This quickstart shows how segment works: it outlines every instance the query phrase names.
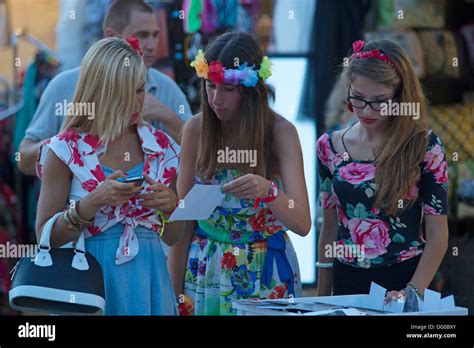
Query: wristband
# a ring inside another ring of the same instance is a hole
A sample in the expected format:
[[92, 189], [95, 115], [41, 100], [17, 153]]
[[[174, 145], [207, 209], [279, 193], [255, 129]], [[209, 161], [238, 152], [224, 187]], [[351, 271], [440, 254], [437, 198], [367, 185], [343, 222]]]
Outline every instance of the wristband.
[[163, 211], [159, 210], [155, 213], [161, 217], [161, 229], [159, 233], [160, 237], [163, 235], [165, 228], [165, 224], [170, 222], [171, 221], [167, 219], [164, 214]]
[[277, 185], [272, 181], [271, 180], [267, 197], [263, 198], [259, 197], [255, 200], [254, 207], [254, 209], [257, 209], [261, 201], [263, 201], [265, 203], [269, 203], [274, 201], [279, 195], [279, 189]]
[[333, 268], [333, 264], [332, 262], [326, 263], [322, 263], [318, 261], [317, 263], [316, 261], [316, 267], [319, 268]]

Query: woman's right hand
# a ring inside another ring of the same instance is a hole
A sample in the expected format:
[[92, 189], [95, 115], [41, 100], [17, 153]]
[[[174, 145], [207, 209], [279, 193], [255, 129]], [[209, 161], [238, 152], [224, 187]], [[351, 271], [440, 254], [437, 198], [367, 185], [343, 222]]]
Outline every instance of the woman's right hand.
[[115, 206], [123, 204], [127, 202], [135, 195], [139, 194], [144, 188], [142, 185], [138, 185], [134, 183], [123, 183], [116, 180], [116, 179], [127, 176], [122, 171], [118, 170], [108, 176], [104, 182], [93, 191], [90, 193], [93, 199], [93, 203], [98, 207], [107, 206]]

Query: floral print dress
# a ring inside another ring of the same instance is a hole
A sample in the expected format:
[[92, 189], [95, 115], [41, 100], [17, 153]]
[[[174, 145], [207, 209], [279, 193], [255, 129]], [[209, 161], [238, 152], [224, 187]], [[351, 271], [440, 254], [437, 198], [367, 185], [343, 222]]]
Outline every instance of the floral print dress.
[[[296, 255], [286, 231], [287, 229], [266, 206], [263, 202], [255, 209], [253, 200], [242, 199], [230, 194], [225, 196], [223, 203], [214, 210], [209, 219], [197, 221], [196, 230], [189, 249], [185, 275], [184, 294], [191, 298], [194, 305], [194, 315], [235, 315], [236, 311], [232, 307], [232, 300], [248, 298], [280, 298], [301, 296], [300, 272]], [[198, 177], [195, 182], [203, 184], [225, 184], [240, 176], [238, 170], [220, 169], [210, 181], [202, 182]], [[180, 312], [183, 314], [193, 310], [191, 305]], [[281, 182], [274, 180], [281, 188]]]
[[317, 140], [317, 148], [320, 194], [320, 204], [323, 209], [337, 209], [339, 230], [336, 245], [336, 258], [344, 264], [365, 269], [385, 267], [408, 260], [421, 254], [425, 244], [421, 234], [421, 215], [446, 215], [448, 210], [447, 203], [447, 165], [444, 148], [440, 139], [434, 132], [429, 131], [429, 144], [421, 167], [421, 174], [415, 187], [411, 188], [407, 196], [415, 202], [395, 218], [389, 217], [381, 210], [373, 206], [377, 187], [374, 182], [376, 166], [374, 162], [357, 160], [336, 152], [331, 139], [332, 132], [325, 133]]

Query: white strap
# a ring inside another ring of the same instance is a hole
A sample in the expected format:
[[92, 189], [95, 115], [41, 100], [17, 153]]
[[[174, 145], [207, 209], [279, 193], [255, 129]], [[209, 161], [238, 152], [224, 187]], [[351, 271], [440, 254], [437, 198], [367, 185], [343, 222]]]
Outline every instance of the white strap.
[[63, 214], [62, 212], [59, 212], [49, 219], [44, 226], [40, 238], [39, 245], [39, 249], [34, 261], [35, 265], [42, 267], [47, 267], [53, 265], [52, 259], [49, 252], [51, 248], [50, 243], [50, 236], [52, 228], [59, 216]]
[[[37, 254], [35, 258], [35, 265], [42, 267], [47, 267], [53, 264], [51, 256], [49, 252], [51, 248], [50, 243], [50, 238], [52, 229], [56, 220], [65, 212], [59, 212], [49, 219], [44, 226], [42, 231], [39, 243], [39, 249]], [[87, 260], [85, 256], [85, 241], [84, 232], [82, 232], [79, 237], [77, 242], [74, 248], [75, 255], [72, 261], [72, 267], [78, 270], [88, 270], [89, 266]]]
[[58, 212], [47, 221], [43, 228], [40, 239], [39, 244], [40, 247], [44, 247], [46, 249], [50, 249], [50, 235], [55, 222], [63, 213], [64, 212]]

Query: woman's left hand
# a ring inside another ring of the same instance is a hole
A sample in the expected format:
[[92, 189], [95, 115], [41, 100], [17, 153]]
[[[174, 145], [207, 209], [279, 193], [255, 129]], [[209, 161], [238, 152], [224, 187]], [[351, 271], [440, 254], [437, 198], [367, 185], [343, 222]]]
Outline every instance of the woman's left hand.
[[145, 188], [146, 192], [139, 195], [138, 198], [144, 200], [139, 204], [143, 207], [150, 209], [158, 209], [164, 211], [169, 211], [174, 210], [177, 204], [178, 199], [175, 193], [172, 189], [165, 185], [157, 182], [152, 179], [149, 175], [144, 173], [142, 174], [145, 178], [145, 181], [151, 185]]
[[405, 289], [403, 289], [399, 291], [388, 291], [385, 298], [384, 303], [385, 304], [387, 304], [392, 300], [396, 301], [397, 300], [401, 298], [405, 298], [407, 297], [407, 293]]
[[270, 181], [258, 175], [252, 174], [247, 174], [231, 181], [223, 186], [224, 192], [227, 194], [233, 194], [239, 198], [250, 199], [255, 199], [259, 197], [267, 197], [270, 185]]

